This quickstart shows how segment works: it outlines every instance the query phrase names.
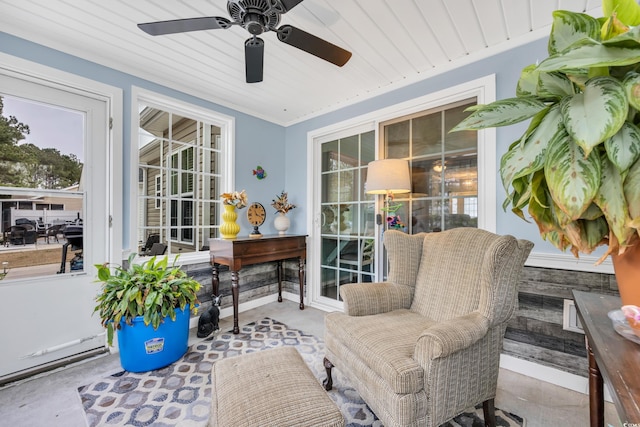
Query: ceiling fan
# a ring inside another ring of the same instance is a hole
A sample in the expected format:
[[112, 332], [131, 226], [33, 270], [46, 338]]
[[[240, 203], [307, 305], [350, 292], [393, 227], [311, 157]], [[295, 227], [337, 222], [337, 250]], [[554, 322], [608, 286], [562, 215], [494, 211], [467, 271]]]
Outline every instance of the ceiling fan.
[[338, 66], [343, 66], [352, 56], [351, 52], [345, 50], [325, 40], [290, 25], [283, 25], [278, 27], [281, 15], [291, 10], [304, 0], [228, 0], [227, 9], [232, 20], [222, 17], [203, 17], [162, 21], [138, 24], [139, 29], [153, 36], [195, 31], [215, 29], [227, 29], [234, 25], [238, 25], [246, 29], [253, 36], [245, 41], [245, 59], [246, 79], [247, 83], [262, 82], [263, 76], [264, 41], [257, 36], [265, 32], [272, 31], [277, 33], [277, 37], [280, 41], [309, 53]]

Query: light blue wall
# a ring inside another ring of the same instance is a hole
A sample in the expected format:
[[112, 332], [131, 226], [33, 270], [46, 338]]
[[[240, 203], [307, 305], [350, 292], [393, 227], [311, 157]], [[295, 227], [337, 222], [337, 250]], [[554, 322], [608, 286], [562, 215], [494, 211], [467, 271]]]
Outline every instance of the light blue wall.
[[[307, 176], [306, 163], [295, 160], [307, 158], [307, 133], [311, 131], [382, 109], [397, 104], [492, 74], [496, 74], [496, 100], [515, 96], [515, 88], [522, 68], [547, 57], [546, 38], [512, 50], [424, 80], [414, 84], [291, 126], [286, 129], [287, 187], [291, 194], [300, 195], [306, 194]], [[497, 183], [497, 232], [501, 234], [510, 234], [535, 242], [535, 252], [559, 253], [554, 247], [539, 237], [537, 226], [533, 223], [526, 223], [509, 211], [505, 213], [502, 208], [505, 193], [496, 169]], [[497, 129], [497, 163], [510, 144], [524, 132], [525, 126], [521, 125]], [[295, 219], [295, 231], [304, 232], [307, 224]], [[303, 205], [298, 213], [308, 214], [308, 209]]]
[[[131, 160], [129, 155], [131, 144], [130, 136], [131, 88], [136, 86], [189, 103], [235, 117], [236, 134], [235, 143], [235, 186], [237, 190], [246, 189], [250, 201], [260, 201], [269, 211], [269, 218], [262, 230], [263, 233], [275, 233], [272, 223], [273, 216], [270, 202], [285, 186], [284, 154], [285, 150], [285, 131], [283, 127], [225, 107], [101, 65], [94, 63], [0, 32], [0, 52], [31, 61], [122, 89], [123, 93], [123, 108], [124, 174], [122, 194], [124, 198], [123, 217], [125, 221], [123, 236], [123, 242], [129, 242], [129, 219], [135, 217], [130, 214], [129, 198], [130, 186], [129, 166]], [[238, 216], [243, 233], [247, 234], [252, 230], [246, 219], [246, 210], [241, 210]], [[268, 178], [259, 181], [253, 175], [251, 171], [259, 164], [268, 172]]]

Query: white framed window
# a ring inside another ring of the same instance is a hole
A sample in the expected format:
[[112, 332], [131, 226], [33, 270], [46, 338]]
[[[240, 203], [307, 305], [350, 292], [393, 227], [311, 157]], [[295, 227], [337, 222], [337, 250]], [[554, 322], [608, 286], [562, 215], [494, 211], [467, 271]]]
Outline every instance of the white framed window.
[[133, 123], [137, 123], [135, 137], [137, 142], [134, 157], [138, 161], [136, 166], [145, 170], [147, 187], [136, 194], [138, 209], [144, 209], [144, 215], [138, 215], [139, 221], [134, 226], [135, 245], [139, 247], [152, 238], [167, 247], [167, 254], [184, 254], [188, 261], [190, 254], [198, 259], [205, 257], [208, 239], [217, 237], [220, 220], [220, 196], [222, 188], [232, 187], [233, 143], [233, 118], [167, 97], [137, 89], [133, 93], [137, 112]]

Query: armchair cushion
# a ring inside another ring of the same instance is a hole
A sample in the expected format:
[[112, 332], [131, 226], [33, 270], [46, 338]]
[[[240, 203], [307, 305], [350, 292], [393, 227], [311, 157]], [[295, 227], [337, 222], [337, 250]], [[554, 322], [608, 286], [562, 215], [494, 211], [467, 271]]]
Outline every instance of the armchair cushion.
[[[328, 347], [341, 349], [341, 345], [331, 345], [337, 343], [349, 343], [349, 351], [357, 355], [362, 363], [358, 369], [375, 371], [394, 393], [406, 394], [418, 392], [424, 388], [424, 373], [422, 368], [413, 357], [417, 340], [420, 336], [433, 322], [425, 317], [405, 309], [400, 309], [392, 312], [379, 314], [371, 316], [351, 316], [337, 312], [328, 314], [325, 318], [325, 329], [334, 331], [333, 335], [326, 336]], [[365, 372], [351, 372], [356, 376]], [[350, 357], [345, 354], [337, 357]]]
[[415, 287], [423, 252], [423, 242], [428, 233], [420, 233], [413, 235], [409, 235], [399, 232], [385, 232], [384, 237], [384, 244], [388, 254], [388, 260], [390, 265], [394, 265], [394, 268], [389, 271], [388, 282], [406, 286]]

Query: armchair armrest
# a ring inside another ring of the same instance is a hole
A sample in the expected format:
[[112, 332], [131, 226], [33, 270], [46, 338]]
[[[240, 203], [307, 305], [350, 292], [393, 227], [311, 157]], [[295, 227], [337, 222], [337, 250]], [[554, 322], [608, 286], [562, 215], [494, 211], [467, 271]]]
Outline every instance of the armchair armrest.
[[412, 300], [414, 289], [411, 287], [403, 285], [398, 285], [386, 282], [379, 282], [377, 283], [356, 283], [344, 285], [340, 289], [340, 294], [344, 302], [344, 311], [347, 315], [354, 316], [362, 316], [383, 313], [398, 309], [409, 308]]
[[487, 334], [489, 327], [489, 322], [487, 318], [483, 316], [478, 312], [474, 312], [469, 314], [442, 322], [437, 323], [425, 329], [418, 339], [415, 351], [416, 360], [430, 360], [447, 356], [458, 351], [469, 347]]

